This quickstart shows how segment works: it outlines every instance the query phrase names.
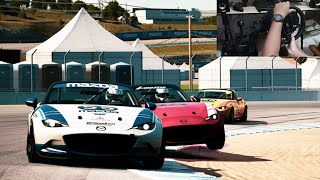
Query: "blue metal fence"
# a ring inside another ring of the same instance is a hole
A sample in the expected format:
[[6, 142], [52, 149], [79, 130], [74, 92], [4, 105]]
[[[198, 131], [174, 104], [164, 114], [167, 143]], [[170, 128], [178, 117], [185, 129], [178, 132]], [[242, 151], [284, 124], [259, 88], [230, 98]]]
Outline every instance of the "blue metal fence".
[[[135, 40], [138, 38], [142, 40], [159, 39], [178, 38], [187, 38], [188, 36], [188, 30], [173, 30], [171, 31], [151, 31], [135, 32], [117, 33], [116, 36], [122, 40], [127, 41]], [[217, 30], [193, 30], [192, 33], [192, 37], [197, 38], [205, 37], [206, 38], [216, 38], [217, 32]]]

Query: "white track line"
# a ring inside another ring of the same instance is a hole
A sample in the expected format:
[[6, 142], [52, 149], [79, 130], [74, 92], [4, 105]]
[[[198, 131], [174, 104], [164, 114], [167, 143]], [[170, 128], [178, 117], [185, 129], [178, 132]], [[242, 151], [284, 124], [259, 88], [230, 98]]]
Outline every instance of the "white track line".
[[166, 158], [164, 164], [162, 168], [158, 170], [143, 170], [129, 169], [129, 171], [133, 172], [143, 177], [144, 177], [155, 180], [221, 180], [215, 176], [211, 176], [204, 173], [195, 171], [185, 166], [180, 164], [173, 159], [169, 158]]

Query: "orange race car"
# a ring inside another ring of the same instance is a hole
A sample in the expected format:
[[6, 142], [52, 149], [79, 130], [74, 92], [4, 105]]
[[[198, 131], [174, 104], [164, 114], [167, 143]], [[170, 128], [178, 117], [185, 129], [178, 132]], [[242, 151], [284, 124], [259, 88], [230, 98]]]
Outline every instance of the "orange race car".
[[213, 106], [224, 115], [227, 124], [228, 123], [232, 124], [237, 120], [242, 121], [246, 121], [247, 119], [247, 113], [248, 107], [245, 101], [240, 97], [238, 97], [237, 92], [233, 90], [227, 89], [202, 89], [196, 97], [198, 99], [202, 102], [210, 103]]

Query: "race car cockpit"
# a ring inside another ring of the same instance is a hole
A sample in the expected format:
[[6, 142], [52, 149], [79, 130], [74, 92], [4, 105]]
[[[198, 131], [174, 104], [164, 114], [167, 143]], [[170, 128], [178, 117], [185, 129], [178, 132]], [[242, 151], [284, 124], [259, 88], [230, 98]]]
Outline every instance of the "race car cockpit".
[[320, 4], [319, 0], [312, 0], [307, 2], [303, 0], [290, 0], [290, 13], [282, 19], [278, 16], [275, 16], [274, 11], [275, 4], [281, 1], [277, 0], [218, 0], [218, 17], [217, 15], [218, 29], [218, 55], [225, 56], [260, 56], [266, 37], [269, 32], [272, 21], [278, 21], [283, 23], [280, 42], [281, 41], [280, 56], [289, 56], [287, 48], [293, 37], [300, 48], [310, 56], [317, 55], [312, 45], [318, 46], [320, 42]]

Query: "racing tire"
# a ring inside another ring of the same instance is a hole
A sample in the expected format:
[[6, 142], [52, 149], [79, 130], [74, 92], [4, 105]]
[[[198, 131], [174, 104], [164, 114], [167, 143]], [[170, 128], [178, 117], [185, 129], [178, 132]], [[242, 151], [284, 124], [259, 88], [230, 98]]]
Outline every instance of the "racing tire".
[[164, 143], [162, 143], [160, 153], [157, 158], [143, 160], [143, 164], [146, 169], [158, 169], [162, 168], [163, 164], [164, 164], [165, 154], [165, 147]]
[[[28, 159], [30, 163], [34, 163], [41, 162], [42, 158], [37, 154], [36, 150], [34, 136], [32, 131], [28, 136], [27, 139], [27, 146], [26, 148]], [[31, 128], [32, 130], [32, 127]]]
[[215, 150], [222, 149], [224, 145], [224, 141], [222, 141], [218, 143], [206, 143], [207, 148], [211, 150]]
[[222, 149], [224, 147], [225, 141], [225, 135], [224, 131], [221, 131], [217, 136], [213, 138], [209, 138], [206, 143], [207, 148], [211, 150], [215, 150]]
[[233, 124], [235, 120], [234, 117], [234, 108], [231, 108], [228, 119], [226, 123], [231, 124]]
[[243, 122], [247, 121], [247, 106], [246, 106], [243, 114], [241, 118], [240, 119], [241, 122]]

